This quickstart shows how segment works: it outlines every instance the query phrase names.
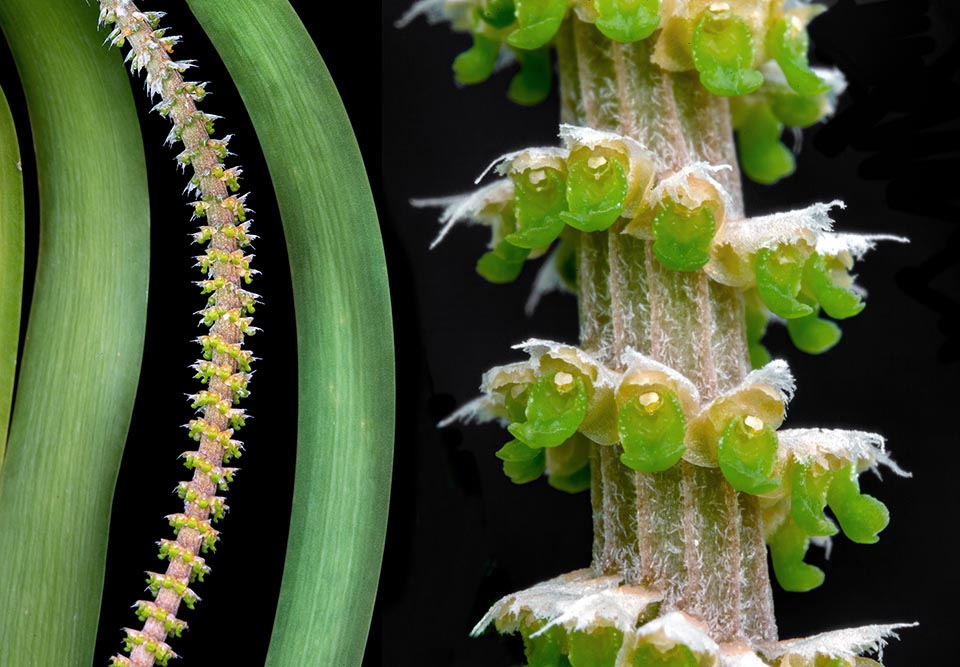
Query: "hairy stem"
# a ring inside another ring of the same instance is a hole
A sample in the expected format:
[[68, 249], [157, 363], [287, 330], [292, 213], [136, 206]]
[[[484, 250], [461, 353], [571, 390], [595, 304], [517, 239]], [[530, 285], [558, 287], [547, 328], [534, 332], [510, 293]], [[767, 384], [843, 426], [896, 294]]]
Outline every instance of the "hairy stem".
[[[591, 458], [594, 523], [593, 569], [598, 573], [621, 573], [629, 583], [640, 583], [663, 591], [666, 606], [688, 611], [708, 623], [717, 638], [775, 639], [776, 633], [766, 555], [756, 499], [734, 491], [718, 470], [683, 463], [662, 473], [638, 473], [619, 463], [620, 447], [595, 447]], [[702, 271], [687, 273], [662, 269], [650, 243], [622, 233], [622, 221], [604, 233], [581, 234], [579, 261], [581, 345], [602, 357], [609, 366], [622, 370], [620, 356], [629, 346], [678, 370], [695, 382], [706, 401], [735, 386], [749, 371], [741, 296], [737, 290], [710, 281]], [[734, 200], [729, 216], [742, 216], [742, 197], [727, 103], [704, 90], [693, 73], [670, 74], [650, 63], [649, 43], [618, 44], [602, 36], [593, 26], [571, 17], [557, 38], [564, 120], [632, 136], [659, 157], [661, 174], [668, 174], [698, 160], [733, 167], [717, 175]]]
[[179, 38], [166, 36], [156, 27], [162, 14], [142, 12], [129, 0], [101, 0], [101, 20], [116, 25], [109, 38], [113, 45], [130, 44], [127, 58], [134, 70], [146, 70], [147, 91], [162, 98], [156, 109], [170, 118], [173, 128], [167, 141], [181, 140], [184, 149], [177, 158], [181, 165], [193, 167], [189, 190], [199, 193], [194, 216], [208, 219], [195, 236], [195, 242], [208, 244], [205, 254], [196, 259], [206, 279], [199, 283], [204, 294], [210, 295], [202, 315], [211, 332], [199, 338], [205, 355], [195, 366], [198, 378], [208, 387], [192, 396], [193, 408], [202, 409], [203, 417], [190, 422], [190, 433], [199, 443], [198, 451], [184, 452], [185, 465], [194, 471], [193, 478], [179, 487], [185, 510], [168, 518], [176, 533], [176, 541], [161, 540], [161, 554], [170, 560], [165, 574], [150, 573], [149, 580], [156, 601], [138, 601], [138, 614], [144, 622], [142, 630], [127, 630], [127, 645], [131, 657], [115, 656], [114, 663], [148, 667], [156, 661], [162, 664], [175, 655], [165, 642], [168, 633], [180, 634], [186, 624], [175, 617], [183, 600], [191, 607], [196, 597], [187, 585], [210, 570], [199, 553], [215, 546], [218, 536], [211, 523], [222, 516], [225, 506], [216, 491], [225, 490], [235, 471], [222, 465], [239, 454], [242, 444], [231, 436], [243, 424], [244, 412], [234, 407], [235, 400], [246, 396], [252, 355], [242, 347], [245, 336], [254, 332], [249, 315], [253, 310], [257, 296], [240, 288], [251, 280], [250, 257], [242, 250], [250, 241], [243, 197], [230, 193], [236, 191], [239, 168], [224, 168], [228, 139], [211, 139], [214, 117], [198, 111], [195, 103], [205, 95], [202, 85], [185, 81], [182, 74], [190, 65], [173, 61], [170, 55]]

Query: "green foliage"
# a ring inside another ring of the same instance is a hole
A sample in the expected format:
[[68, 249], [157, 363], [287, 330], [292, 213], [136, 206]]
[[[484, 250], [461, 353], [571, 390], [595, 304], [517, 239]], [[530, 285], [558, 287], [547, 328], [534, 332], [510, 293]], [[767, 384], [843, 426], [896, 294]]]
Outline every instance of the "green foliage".
[[[39, 181], [40, 212], [39, 257], [7, 448], [0, 476], [0, 616], [0, 665], [92, 664], [102, 588], [112, 496], [137, 389], [144, 339], [149, 258], [149, 196], [140, 129], [128, 80], [119, 54], [102, 48], [103, 35], [96, 34], [97, 9], [76, 0], [11, 0], [0, 3], [0, 22], [17, 66], [29, 113]], [[0, 170], [4, 187], [9, 180], [6, 164]]]
[[24, 264], [24, 196], [18, 143], [12, 116], [4, 94], [0, 89], [0, 284], [2, 288], [0, 292], [0, 470], [3, 461], [13, 395], [19, 333]]
[[[292, 523], [279, 603], [267, 665], [359, 664], [363, 655], [380, 569], [390, 486], [394, 416], [392, 328], [384, 257], [374, 204], [357, 144], [339, 96], [313, 41], [287, 0], [188, 0], [188, 4], [220, 53], [243, 99], [264, 150], [280, 208], [291, 265], [298, 333], [298, 445]], [[318, 154], [337, 156], [335, 160], [317, 159]]]

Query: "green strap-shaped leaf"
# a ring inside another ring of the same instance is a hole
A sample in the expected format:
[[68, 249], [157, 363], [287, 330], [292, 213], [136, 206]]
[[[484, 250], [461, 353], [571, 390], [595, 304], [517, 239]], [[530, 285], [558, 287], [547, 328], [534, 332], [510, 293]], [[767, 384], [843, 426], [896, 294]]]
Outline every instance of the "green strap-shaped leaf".
[[788, 333], [792, 342], [799, 350], [809, 354], [821, 354], [834, 347], [840, 340], [843, 332], [835, 322], [818, 317], [819, 308], [815, 307], [813, 312], [805, 316], [787, 320], [786, 324]]
[[813, 253], [804, 266], [802, 279], [804, 288], [814, 296], [823, 310], [831, 317], [835, 319], [845, 319], [859, 314], [866, 305], [858, 294], [838, 283], [837, 274], [846, 276], [846, 270], [837, 260]]
[[515, 0], [518, 29], [511, 33], [507, 40], [510, 45], [517, 48], [530, 50], [539, 48], [547, 44], [558, 31], [567, 10], [567, 0]]
[[729, 483], [739, 491], [756, 495], [768, 492], [779, 486], [779, 481], [770, 477], [776, 463], [778, 442], [775, 429], [752, 416], [740, 416], [730, 420], [725, 427], [718, 441], [718, 462], [722, 473]]
[[660, 23], [659, 12], [660, 0], [595, 0], [594, 4], [597, 12], [595, 24], [600, 32], [611, 39], [624, 43], [633, 42], [645, 39], [650, 36]]
[[794, 172], [796, 165], [794, 155], [780, 140], [783, 127], [768, 105], [764, 103], [753, 103], [735, 117], [736, 138], [739, 160], [744, 173], [753, 180], [762, 184], [772, 184]]
[[791, 515], [798, 527], [810, 536], [831, 536], [837, 533], [837, 526], [825, 516], [823, 512], [827, 503], [827, 491], [831, 481], [832, 475], [827, 472], [815, 474], [809, 465], [795, 464], [791, 468], [790, 474], [791, 486]]
[[655, 216], [652, 223], [654, 239], [653, 251], [663, 265], [670, 269], [687, 272], [697, 270], [707, 263], [710, 258], [709, 249], [715, 233], [715, 221], [713, 213], [708, 206], [703, 205], [691, 210], [670, 200]]
[[824, 574], [822, 570], [803, 561], [810, 542], [806, 533], [789, 518], [767, 539], [775, 575], [782, 589], [791, 592], [805, 592], [813, 589], [823, 584]]
[[476, 268], [477, 273], [491, 283], [502, 284], [514, 281], [519, 275], [530, 252], [529, 249], [519, 248], [502, 239], [493, 250], [488, 251], [481, 256], [477, 263]]
[[500, 42], [476, 31], [472, 35], [473, 45], [454, 59], [453, 68], [456, 81], [462, 84], [474, 84], [482, 82], [488, 79], [494, 71], [500, 50]]
[[566, 209], [566, 184], [564, 174], [559, 170], [549, 167], [527, 169], [511, 175], [514, 186], [514, 205], [516, 220], [516, 230], [504, 238], [515, 247], [530, 249], [547, 247], [559, 236], [564, 227], [564, 220], [559, 214]]
[[573, 151], [567, 161], [567, 199], [568, 211], [560, 214], [568, 225], [581, 231], [590, 232], [603, 230], [611, 226], [621, 214], [628, 187], [627, 178], [629, 167], [625, 156], [603, 146], [593, 149], [582, 147]]
[[767, 38], [767, 49], [780, 66], [790, 87], [802, 96], [814, 96], [827, 92], [831, 87], [813, 72], [808, 63], [809, 38], [802, 21], [794, 16], [780, 18], [769, 31]]
[[264, 152], [277, 197], [290, 258], [298, 341], [298, 446], [292, 520], [278, 609], [266, 665], [360, 665], [369, 627], [381, 563], [391, 476], [394, 411], [394, 362], [391, 314], [384, 256], [373, 199], [356, 140], [334, 84], [312, 40], [287, 0], [189, 0], [189, 5], [225, 62], [248, 110]]
[[15, 375], [19, 335], [24, 266], [24, 195], [18, 142], [12, 115], [2, 90], [0, 90], [0, 468], [2, 468], [7, 438]]
[[610, 626], [594, 627], [589, 631], [574, 630], [568, 633], [568, 654], [571, 667], [613, 667], [623, 641], [623, 634], [619, 629]]
[[106, 50], [97, 31], [97, 6], [74, 0], [6, 0], [0, 4], [0, 22], [19, 70], [30, 118], [39, 181], [40, 241], [36, 276], [6, 456], [0, 480], [0, 665], [91, 665], [101, 598], [112, 497], [137, 389], [144, 339], [149, 263], [149, 206], [145, 158], [131, 88], [119, 52]]
[[585, 418], [587, 406], [587, 394], [583, 377], [560, 371], [539, 376], [529, 389], [525, 422], [511, 424], [507, 429], [515, 438], [534, 448], [555, 447], [560, 445], [574, 434]]
[[515, 5], [514, 0], [485, 0], [479, 9], [478, 13], [481, 19], [492, 27], [497, 29], [504, 28], [512, 24], [516, 19]]
[[521, 105], [532, 106], [543, 102], [549, 95], [552, 85], [553, 70], [548, 47], [532, 50], [514, 49], [515, 56], [520, 66], [520, 70], [511, 80], [508, 90], [508, 98]]
[[791, 319], [805, 316], [813, 313], [813, 308], [797, 299], [800, 292], [804, 261], [803, 253], [797, 246], [789, 244], [771, 248], [762, 248], [756, 252], [755, 263], [756, 283], [760, 298], [771, 312], [785, 319]]
[[843, 532], [851, 541], [862, 544], [871, 544], [878, 541], [878, 534], [889, 524], [889, 513], [884, 503], [869, 495], [860, 493], [857, 473], [852, 465], [848, 465], [835, 473], [827, 494], [827, 503], [837, 519]]
[[566, 655], [567, 651], [567, 639], [564, 627], [556, 625], [533, 637], [544, 624], [540, 622], [532, 625], [522, 626], [520, 630], [524, 645], [524, 651], [527, 662], [527, 667], [570, 667], [570, 663]]
[[496, 456], [502, 460], [504, 473], [516, 484], [522, 484], [534, 481], [544, 473], [545, 467], [545, 459], [544, 450], [532, 448], [515, 439], [509, 442], [496, 452]]
[[662, 651], [650, 643], [645, 643], [638, 644], [634, 654], [633, 667], [698, 667], [700, 663], [698, 659], [688, 647], [678, 643], [668, 650]]
[[663, 389], [645, 393], [631, 399], [620, 406], [618, 416], [618, 431], [624, 452], [619, 459], [624, 465], [642, 472], [658, 472], [668, 469], [677, 463], [685, 450], [686, 421], [680, 401], [674, 393]]
[[691, 45], [694, 64], [704, 87], [715, 95], [724, 96], [739, 96], [754, 92], [763, 84], [763, 75], [752, 68], [755, 50], [752, 32], [744, 20], [732, 12], [717, 13], [707, 10], [694, 28]]

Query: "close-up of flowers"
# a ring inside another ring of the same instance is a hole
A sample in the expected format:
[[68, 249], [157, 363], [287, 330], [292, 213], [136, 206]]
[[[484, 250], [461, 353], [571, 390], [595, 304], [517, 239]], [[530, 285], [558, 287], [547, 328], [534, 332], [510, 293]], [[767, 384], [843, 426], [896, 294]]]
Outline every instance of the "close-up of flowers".
[[59, 667], [219, 664], [337, 667], [890, 667], [947, 661], [957, 579], [949, 560], [957, 364], [960, 357], [960, 211], [956, 204], [960, 13], [946, 0], [388, 0], [378, 6], [284, 0], [0, 0], [0, 666]]

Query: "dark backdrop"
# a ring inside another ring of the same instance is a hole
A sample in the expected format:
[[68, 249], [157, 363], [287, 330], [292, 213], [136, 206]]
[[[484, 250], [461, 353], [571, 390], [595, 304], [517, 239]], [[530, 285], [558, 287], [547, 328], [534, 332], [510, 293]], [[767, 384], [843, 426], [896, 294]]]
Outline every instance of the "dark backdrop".
[[[411, 0], [383, 0], [379, 37], [372, 25], [378, 11], [351, 3], [317, 3], [295, 2], [336, 81], [355, 126], [380, 211], [394, 304], [398, 397], [395, 467], [386, 552], [364, 666], [448, 665], [497, 667], [522, 663], [518, 639], [467, 639], [468, 630], [499, 596], [588, 563], [591, 531], [588, 495], [568, 496], [539, 482], [517, 488], [504, 477], [493, 453], [505, 439], [498, 426], [435, 429], [436, 421], [473, 396], [486, 368], [518, 358], [509, 346], [533, 335], [575, 342], [576, 312], [572, 297], [549, 295], [531, 320], [522, 315], [533, 272], [529, 268], [513, 286], [490, 286], [472, 269], [487, 240], [483, 229], [459, 228], [435, 251], [426, 250], [437, 229], [434, 212], [409, 208], [408, 198], [463, 192], [492, 158], [517, 147], [554, 142], [558, 114], [556, 96], [534, 109], [520, 108], [506, 100], [507, 72], [480, 86], [457, 89], [449, 65], [468, 39], [419, 20], [400, 32], [392, 26]], [[770, 348], [789, 359], [799, 384], [787, 426], [851, 427], [882, 432], [899, 464], [915, 473], [914, 480], [865, 478], [864, 487], [889, 505], [893, 520], [877, 545], [859, 546], [839, 538], [827, 564], [815, 548], [811, 557], [827, 570], [826, 584], [810, 594], [775, 593], [782, 637], [871, 622], [921, 621], [886, 652], [888, 665], [910, 665], [941, 658], [953, 616], [944, 603], [958, 594], [952, 547], [957, 500], [953, 497], [951, 456], [958, 443], [953, 417], [958, 363], [958, 143], [958, 11], [948, 0], [843, 1], [811, 27], [817, 60], [842, 67], [852, 84], [832, 122], [805, 133], [798, 174], [773, 187], [747, 185], [747, 210], [760, 213], [841, 197], [849, 208], [837, 216], [839, 229], [908, 235], [911, 246], [883, 245], [856, 269], [871, 294], [865, 313], [843, 324], [844, 341], [821, 358], [793, 351], [782, 330], [770, 329]], [[181, 1], [143, 7], [166, 10], [172, 32], [185, 36], [176, 56], [198, 60], [197, 79], [212, 81], [204, 110], [224, 116], [217, 131], [231, 134], [255, 211], [256, 266], [264, 274], [253, 286], [264, 298], [251, 348], [261, 358], [246, 406], [255, 417], [242, 434], [249, 447], [230, 493], [221, 549], [209, 560], [214, 572], [197, 590], [204, 602], [184, 616], [193, 628], [173, 645], [189, 664], [261, 664], [266, 653], [282, 568], [295, 453], [295, 376], [282, 361], [294, 359], [295, 343], [285, 248], [269, 178], [253, 132], [224, 68]], [[162, 516], [179, 510], [171, 490], [186, 473], [175, 457], [192, 444], [179, 426], [191, 417], [183, 396], [197, 388], [187, 367], [197, 355], [195, 315], [203, 302], [192, 284], [189, 210], [176, 194], [185, 183], [163, 141], [169, 126], [153, 113], [138, 80], [133, 83], [143, 123], [151, 187], [153, 253], [147, 345], [136, 409], [117, 487], [96, 665], [120, 648], [121, 627], [138, 623], [128, 607], [141, 594], [142, 570], [158, 568], [153, 542], [169, 533]], [[9, 55], [0, 44], [0, 81], [16, 112], [28, 185], [28, 249], [37, 249], [37, 204], [26, 112]]]

